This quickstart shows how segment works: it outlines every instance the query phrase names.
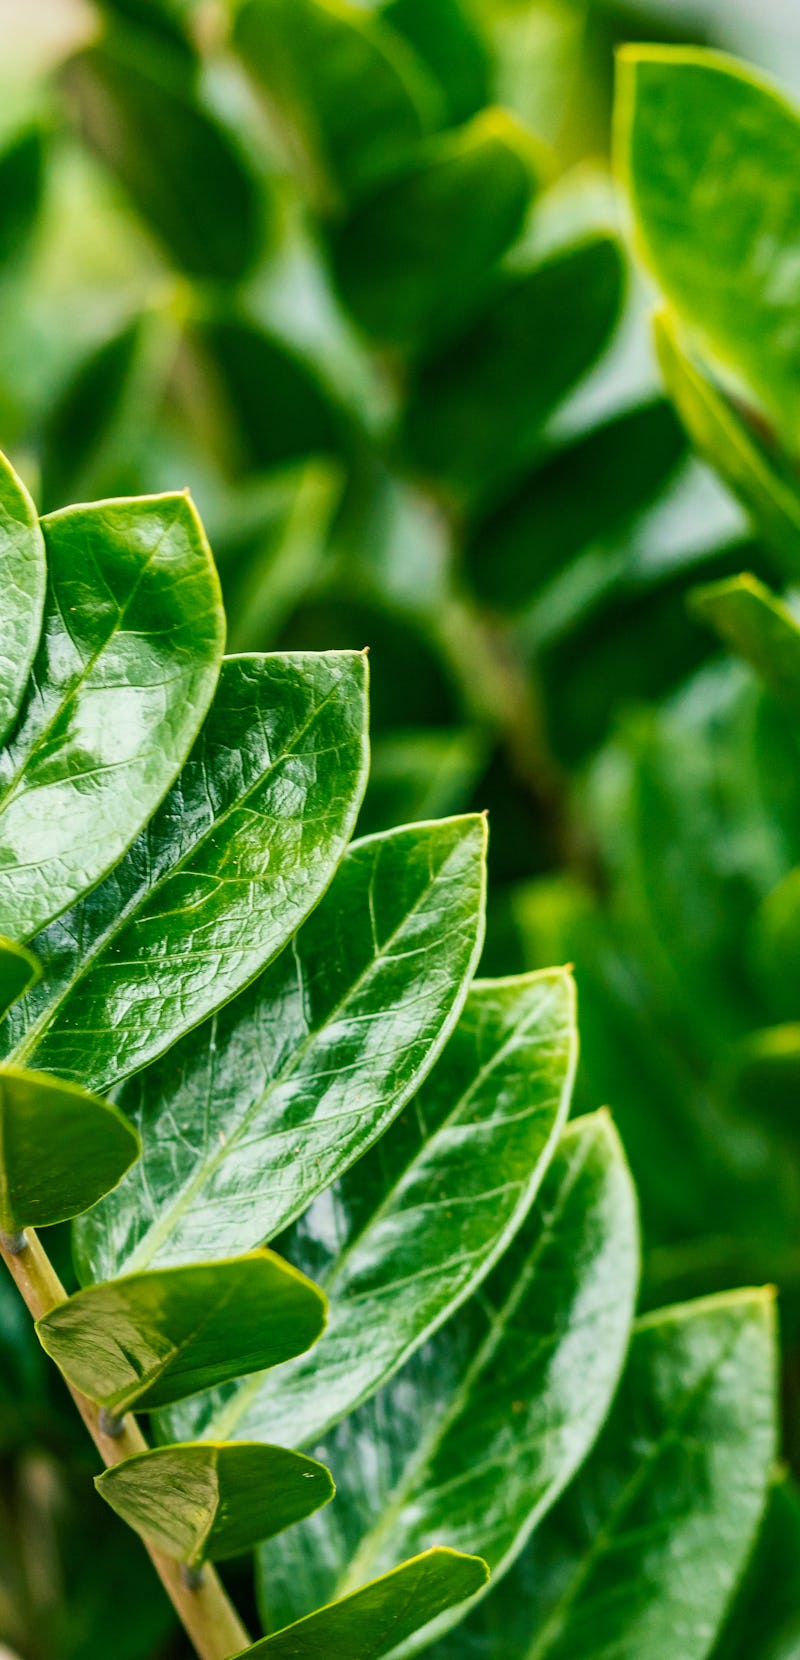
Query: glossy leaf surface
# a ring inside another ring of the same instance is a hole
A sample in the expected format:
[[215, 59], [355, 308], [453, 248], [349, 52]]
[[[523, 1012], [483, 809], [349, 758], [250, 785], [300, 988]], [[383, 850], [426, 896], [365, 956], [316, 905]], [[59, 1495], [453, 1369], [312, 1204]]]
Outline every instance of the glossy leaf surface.
[[800, 627], [792, 614], [782, 602], [752, 576], [743, 576], [695, 590], [692, 596], [692, 605], [696, 614], [715, 628], [723, 640], [751, 664], [777, 698], [795, 715], [800, 717]]
[[309, 1362], [303, 1359], [267, 1379], [253, 1380], [215, 1403], [194, 1402], [172, 1422], [183, 1432], [254, 1438], [276, 1422], [289, 1445], [306, 1444], [368, 1396], [474, 1291], [516, 1231], [537, 1191], [568, 1109], [577, 1051], [573, 982], [565, 971], [473, 984], [454, 1035], [414, 1101], [369, 1154], [329, 1193], [322, 1195], [300, 1221], [286, 1245], [290, 1255], [323, 1281], [330, 1303], [327, 1331]]
[[160, 1550], [190, 1566], [240, 1555], [259, 1541], [289, 1527], [329, 1501], [334, 1491], [332, 1479], [323, 1465], [278, 1446], [240, 1443], [232, 1446], [207, 1444], [155, 1448], [109, 1468], [94, 1480], [99, 1493], [126, 1522]]
[[81, 1290], [36, 1323], [42, 1345], [73, 1384], [119, 1417], [135, 1406], [149, 1411], [231, 1379], [278, 1364], [305, 1350], [317, 1340], [325, 1321], [325, 1298], [316, 1286], [269, 1250], [236, 1259], [133, 1276]]
[[42, 621], [46, 582], [45, 545], [34, 505], [24, 487], [4, 457], [0, 454], [0, 579], [3, 595], [2, 620], [0, 624], [0, 742], [4, 739], [19, 710], [38, 643]]
[[256, 1660], [378, 1660], [447, 1609], [476, 1594], [487, 1583], [487, 1565], [476, 1558], [461, 1555], [446, 1549], [432, 1549], [346, 1597], [261, 1641], [245, 1652]]
[[326, 888], [350, 837], [367, 774], [367, 663], [362, 653], [238, 657], [224, 661], [213, 707], [176, 784], [139, 839], [104, 884], [35, 942], [45, 967], [45, 981], [8, 1024], [4, 1033], [7, 1052], [103, 1089], [158, 1054], [248, 982], [285, 945]]
[[38, 1073], [5, 1068], [0, 1069], [0, 1230], [10, 1236], [28, 1227], [41, 1227], [73, 1217], [91, 1206], [117, 1184], [139, 1152], [138, 1134], [114, 1107], [71, 1085]]
[[633, 1189], [619, 1142], [606, 1114], [578, 1120], [568, 1128], [550, 1166], [532, 1216], [482, 1292], [387, 1391], [341, 1425], [324, 1443], [323, 1455], [337, 1472], [339, 1502], [329, 1520], [302, 1530], [260, 1558], [263, 1605], [269, 1619], [297, 1613], [387, 1567], [405, 1552], [425, 1549], [436, 1541], [485, 1557], [495, 1577], [506, 1569], [587, 1453], [604, 1418], [625, 1358], [638, 1276], [637, 1222]]
[[202, 527], [187, 496], [168, 495], [64, 509], [43, 520], [47, 548], [48, 584], [43, 634], [19, 723], [9, 748], [0, 757], [0, 932], [26, 941], [104, 875], [132, 842], [177, 775], [214, 694], [222, 650], [223, 623], [216, 574]]
[[[84, 1279], [241, 1253], [277, 1233], [373, 1143], [418, 1086], [458, 1018], [481, 944], [486, 826], [481, 817], [468, 816], [365, 839], [350, 848], [329, 891], [291, 945], [251, 988], [124, 1089], [121, 1100], [144, 1137], [145, 1156], [141, 1173], [80, 1230], [78, 1247]], [[209, 1102], [209, 1112], [198, 1122], [197, 1100]]]
[[12, 941], [0, 938], [0, 1016], [5, 1014], [10, 1007], [37, 981], [41, 973], [41, 968], [36, 958], [29, 952]]

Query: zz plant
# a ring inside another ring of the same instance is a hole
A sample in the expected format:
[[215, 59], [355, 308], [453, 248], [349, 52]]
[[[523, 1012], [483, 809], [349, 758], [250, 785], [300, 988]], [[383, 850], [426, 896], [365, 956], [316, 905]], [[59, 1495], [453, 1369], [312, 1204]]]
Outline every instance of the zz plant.
[[[486, 820], [473, 814], [351, 840], [367, 775], [367, 658], [354, 652], [223, 657], [224, 622], [210, 548], [189, 497], [177, 494], [69, 507], [40, 518], [8, 464], [2, 481], [0, 904], [4, 1017], [0, 1031], [0, 1252], [104, 1462], [97, 1493], [142, 1537], [200, 1659], [361, 1660], [416, 1652], [430, 1641], [484, 1643], [534, 1659], [648, 1655], [700, 1660], [710, 1652], [759, 1525], [775, 1450], [773, 1293], [740, 1291], [633, 1319], [638, 1275], [637, 1207], [624, 1154], [606, 1111], [566, 1123], [577, 1050], [572, 976], [560, 968], [491, 981], [474, 978], [483, 938]], [[265, 1635], [253, 1645], [212, 1563], [255, 1551]], [[37, 1231], [71, 1219], [78, 1285], [68, 1294]], [[498, 1630], [495, 1609], [508, 1571], [525, 1572], [533, 1548], [535, 1569]], [[475, 1629], [490, 1570], [498, 1587]]]

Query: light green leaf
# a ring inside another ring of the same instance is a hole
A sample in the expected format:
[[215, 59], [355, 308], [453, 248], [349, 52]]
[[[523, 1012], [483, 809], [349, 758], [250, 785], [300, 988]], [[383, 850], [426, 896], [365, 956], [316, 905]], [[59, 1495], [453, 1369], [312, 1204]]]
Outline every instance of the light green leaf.
[[254, 1545], [308, 1516], [332, 1498], [335, 1489], [328, 1470], [317, 1462], [277, 1446], [241, 1443], [232, 1446], [207, 1444], [155, 1448], [111, 1467], [95, 1478], [95, 1486], [109, 1505], [131, 1526], [158, 1549], [192, 1567], [244, 1553]]
[[68, 1379], [86, 1395], [120, 1416], [135, 1406], [145, 1410], [160, 1408], [194, 1393], [288, 1360], [314, 1344], [325, 1324], [326, 1300], [316, 1286], [269, 1250], [227, 1261], [133, 1276], [79, 1291], [36, 1323], [40, 1341]]
[[[143, 1135], [146, 1152], [140, 1175], [80, 1230], [78, 1249], [84, 1279], [238, 1254], [277, 1234], [380, 1136], [421, 1082], [456, 1023], [482, 942], [486, 828], [483, 817], [466, 816], [362, 840], [350, 848], [327, 895], [280, 958], [242, 995], [123, 1090], [120, 1099]], [[198, 1120], [197, 1101], [209, 1103]]]
[[530, 134], [506, 112], [488, 108], [463, 128], [426, 141], [410, 165], [367, 198], [332, 235], [333, 269], [343, 298], [359, 325], [385, 343], [408, 344], [452, 333], [482, 298], [492, 268], [520, 232], [540, 175], [540, 155]]
[[0, 626], [0, 741], [4, 740], [17, 715], [39, 641], [43, 612], [46, 582], [45, 546], [35, 507], [24, 487], [5, 458], [0, 454], [0, 578], [3, 594], [3, 608]]
[[474, 983], [454, 1035], [414, 1101], [365, 1159], [360, 1161], [335, 1190], [335, 1246], [331, 1239], [331, 1195], [324, 1193], [300, 1221], [285, 1249], [323, 1281], [330, 1303], [328, 1329], [309, 1366], [304, 1359], [269, 1378], [253, 1380], [216, 1402], [193, 1402], [170, 1422], [175, 1432], [253, 1438], [280, 1422], [282, 1435], [291, 1446], [308, 1443], [370, 1395], [466, 1300], [503, 1252], [533, 1201], [567, 1112], [577, 1054], [573, 983], [567, 971], [551, 971], [537, 975]]
[[246, 1651], [246, 1656], [261, 1660], [378, 1660], [443, 1612], [477, 1593], [487, 1583], [488, 1571], [484, 1561], [436, 1547], [341, 1600], [264, 1639]]
[[760, 401], [789, 448], [796, 449], [800, 410], [800, 118], [774, 85], [731, 58], [686, 47], [625, 47], [619, 56], [616, 147], [620, 170], [630, 195], [638, 244], [644, 260], [700, 351]]
[[107, 873], [129, 846], [177, 775], [214, 694], [223, 645], [223, 621], [216, 574], [202, 527], [187, 495], [168, 495], [67, 508], [43, 520], [49, 566], [43, 637], [17, 731], [9, 748], [0, 757], [0, 933], [28, 940]]
[[582, 1461], [597, 1435], [619, 1378], [628, 1341], [638, 1274], [636, 1201], [620, 1144], [606, 1114], [597, 1114], [569, 1126], [547, 1173], [534, 1213], [484, 1289], [390, 1387], [326, 1438], [324, 1455], [337, 1471], [341, 1501], [326, 1523], [306, 1528], [260, 1557], [262, 1600], [268, 1618], [300, 1614], [322, 1598], [342, 1594], [366, 1574], [383, 1571], [405, 1552], [423, 1550], [435, 1541], [485, 1557], [495, 1578], [505, 1571]]
[[800, 716], [800, 627], [789, 609], [761, 583], [751, 576], [744, 575], [696, 589], [691, 596], [692, 609], [701, 618], [713, 626], [725, 642], [749, 662], [762, 678], [770, 690], [795, 716]]
[[29, 951], [9, 940], [0, 938], [0, 1016], [4, 1015], [7, 1011], [41, 976], [41, 967], [38, 961]]
[[105, 883], [35, 942], [46, 972], [40, 988], [12, 1016], [3, 1034], [8, 1053], [103, 1089], [158, 1054], [251, 980], [283, 947], [326, 889], [351, 834], [367, 774], [367, 664], [361, 652], [226, 658], [212, 709], [176, 784], [144, 832]]
[[141, 1150], [138, 1134], [116, 1108], [73, 1086], [39, 1073], [0, 1068], [0, 1231], [8, 1235], [66, 1220], [90, 1208], [117, 1183]]

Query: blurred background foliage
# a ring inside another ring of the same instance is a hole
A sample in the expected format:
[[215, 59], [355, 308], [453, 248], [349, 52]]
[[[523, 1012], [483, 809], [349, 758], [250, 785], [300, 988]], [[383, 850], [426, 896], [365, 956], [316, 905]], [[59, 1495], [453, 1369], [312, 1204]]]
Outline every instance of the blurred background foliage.
[[[190, 485], [208, 529], [226, 587], [230, 650], [371, 646], [374, 761], [362, 830], [477, 806], [491, 811], [491, 888], [485, 973], [500, 974], [570, 960], [577, 966], [582, 1049], [577, 1108], [611, 1104], [638, 1181], [645, 1237], [644, 1306], [749, 1281], [775, 1280], [782, 1291], [789, 1459], [800, 1463], [800, 1176], [798, 1169], [800, 834], [800, 731], [685, 604], [692, 586], [745, 568], [782, 582], [787, 558], [757, 533], [719, 479], [693, 452], [664, 389], [651, 344], [649, 296], [630, 267], [608, 168], [614, 47], [624, 39], [710, 42], [742, 52], [800, 91], [800, 15], [791, 0], [661, 0], [661, 4], [588, 0], [250, 0], [237, 11], [194, 0], [1, 0], [0, 18], [0, 435], [41, 504]], [[4, 1285], [0, 1285], [0, 1636], [31, 1660], [126, 1660], [177, 1653], [166, 1612], [117, 1548], [116, 1523], [77, 1502], [89, 1459]], [[93, 1596], [98, 1564], [120, 1579], [118, 1597]], [[41, 1647], [32, 1650], [19, 1585], [36, 1608]]]

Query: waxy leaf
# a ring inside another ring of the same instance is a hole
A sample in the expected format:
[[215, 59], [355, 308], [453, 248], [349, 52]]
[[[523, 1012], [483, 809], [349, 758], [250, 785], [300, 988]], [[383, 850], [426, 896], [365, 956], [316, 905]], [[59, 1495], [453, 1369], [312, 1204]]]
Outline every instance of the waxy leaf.
[[7, 1011], [39, 978], [41, 974], [40, 964], [32, 954], [12, 941], [0, 938], [0, 1016], [4, 1015]]
[[223, 621], [216, 575], [206, 539], [190, 500], [182, 494], [69, 507], [42, 520], [47, 546], [48, 582], [43, 636], [17, 730], [8, 749], [0, 757], [0, 933], [28, 940], [101, 878], [125, 852], [176, 777], [214, 694], [222, 650]]
[[487, 1565], [482, 1560], [445, 1549], [435, 1548], [403, 1564], [381, 1578], [254, 1645], [238, 1660], [355, 1660], [378, 1660], [443, 1612], [483, 1589], [488, 1579]]
[[362, 653], [244, 657], [224, 660], [213, 707], [175, 786], [141, 836], [104, 884], [35, 942], [46, 974], [34, 997], [15, 1012], [4, 1033], [8, 1053], [104, 1089], [163, 1050], [241, 988], [281, 950], [326, 888], [351, 834], [366, 778], [366, 660]]
[[697, 589], [691, 595], [692, 608], [698, 616], [712, 625], [726, 643], [751, 663], [774, 695], [796, 716], [800, 717], [800, 626], [786, 606], [753, 576], [744, 575]]
[[331, 1304], [327, 1331], [309, 1366], [304, 1359], [263, 1380], [253, 1380], [216, 1403], [197, 1401], [172, 1420], [172, 1427], [212, 1436], [255, 1438], [277, 1422], [287, 1443], [299, 1446], [320, 1434], [374, 1391], [474, 1290], [508, 1244], [535, 1196], [567, 1112], [577, 1053], [573, 983], [566, 970], [473, 984], [454, 1035], [413, 1103], [374, 1148], [331, 1192], [321, 1196], [297, 1225], [286, 1249], [322, 1281]]
[[583, 1460], [597, 1435], [618, 1381], [628, 1341], [638, 1275], [636, 1200], [621, 1148], [608, 1116], [600, 1113], [568, 1126], [548, 1171], [534, 1213], [480, 1295], [389, 1388], [326, 1438], [324, 1455], [337, 1471], [341, 1501], [328, 1526], [322, 1520], [259, 1557], [264, 1608], [269, 1619], [300, 1613], [323, 1597], [341, 1594], [366, 1574], [382, 1571], [405, 1552], [423, 1550], [436, 1541], [485, 1557], [494, 1576], [504, 1572]]
[[481, 816], [465, 816], [361, 840], [350, 848], [328, 893], [283, 954], [248, 990], [123, 1090], [120, 1100], [142, 1131], [146, 1151], [140, 1179], [127, 1184], [111, 1206], [95, 1213], [77, 1241], [84, 1279], [241, 1253], [278, 1233], [377, 1139], [416, 1089], [456, 1024], [482, 941], [486, 824]]
[[302, 1352], [316, 1341], [325, 1324], [325, 1297], [310, 1281], [270, 1251], [264, 1250], [237, 1259], [132, 1276], [79, 1291], [36, 1323], [42, 1345], [72, 1384], [119, 1416], [136, 1406], [147, 1411], [164, 1406], [199, 1391], [280, 1363]]
[[623, 48], [618, 65], [617, 146], [619, 165], [630, 195], [640, 250], [655, 279], [701, 351], [759, 399], [789, 446], [795, 449], [800, 415], [800, 117], [775, 87], [730, 58], [689, 48], [637, 47]]
[[2, 618], [0, 622], [0, 741], [4, 740], [17, 715], [37, 648], [42, 621], [46, 582], [45, 546], [35, 507], [24, 487], [4, 457], [0, 454], [0, 580], [3, 596]]
[[242, 1443], [231, 1445], [205, 1443], [155, 1448], [109, 1468], [94, 1480], [103, 1498], [127, 1523], [160, 1550], [192, 1567], [242, 1554], [260, 1540], [268, 1538], [304, 1518], [332, 1499], [335, 1485], [324, 1465], [278, 1446]]
[[489, 109], [462, 128], [431, 139], [419, 149], [414, 163], [368, 197], [332, 235], [333, 268], [343, 299], [362, 328], [380, 340], [397, 344], [410, 344], [453, 331], [483, 295], [492, 268], [519, 233], [538, 182], [539, 154], [530, 134], [505, 111]]
[[89, 1208], [114, 1187], [140, 1151], [139, 1135], [117, 1109], [76, 1087], [39, 1073], [0, 1068], [0, 1231], [10, 1236], [29, 1227], [42, 1227], [73, 1217]]

